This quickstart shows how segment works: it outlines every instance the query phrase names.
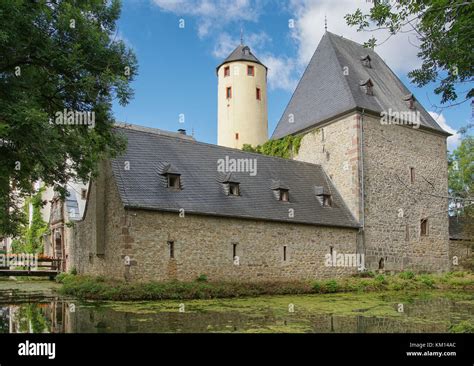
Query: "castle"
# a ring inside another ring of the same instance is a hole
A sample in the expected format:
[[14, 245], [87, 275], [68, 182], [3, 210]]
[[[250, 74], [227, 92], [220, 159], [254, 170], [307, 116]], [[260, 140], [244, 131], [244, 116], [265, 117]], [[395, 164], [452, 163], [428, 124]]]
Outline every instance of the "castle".
[[272, 135], [272, 140], [294, 135], [302, 138], [299, 147], [290, 160], [241, 151], [243, 144], [260, 145], [267, 141], [267, 69], [246, 45], [240, 45], [217, 67], [218, 89], [218, 145], [202, 143], [185, 134], [127, 125], [117, 125], [116, 131], [128, 139], [127, 151], [120, 157], [102, 162], [99, 177], [90, 183], [83, 219], [76, 222], [66, 248], [66, 268], [75, 268], [79, 273], [101, 275], [135, 281], [154, 280], [193, 280], [203, 273], [211, 280], [280, 281], [340, 277], [365, 269], [388, 271], [444, 271], [450, 267], [448, 236], [448, 192], [446, 138], [450, 135], [443, 130], [375, 52], [345, 38], [326, 31]]

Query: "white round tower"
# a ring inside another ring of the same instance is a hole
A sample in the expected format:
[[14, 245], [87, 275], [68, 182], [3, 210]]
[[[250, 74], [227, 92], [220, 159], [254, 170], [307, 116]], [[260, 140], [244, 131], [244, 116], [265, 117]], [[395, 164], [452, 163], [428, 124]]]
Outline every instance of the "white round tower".
[[267, 113], [267, 67], [260, 62], [251, 52], [249, 47], [241, 44], [217, 67], [218, 85], [218, 145], [240, 149], [245, 143], [253, 146], [260, 145], [266, 142], [268, 138]]

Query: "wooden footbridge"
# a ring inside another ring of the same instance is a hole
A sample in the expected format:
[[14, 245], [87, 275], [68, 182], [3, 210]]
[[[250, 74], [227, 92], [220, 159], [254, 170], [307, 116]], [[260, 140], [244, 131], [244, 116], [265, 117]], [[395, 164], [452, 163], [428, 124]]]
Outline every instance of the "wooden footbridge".
[[0, 267], [0, 276], [33, 276], [48, 277], [53, 280], [61, 271], [61, 266], [62, 260], [54, 258], [37, 258], [37, 265], [33, 267], [31, 266], [22, 266], [20, 262], [17, 266], [4, 267]]

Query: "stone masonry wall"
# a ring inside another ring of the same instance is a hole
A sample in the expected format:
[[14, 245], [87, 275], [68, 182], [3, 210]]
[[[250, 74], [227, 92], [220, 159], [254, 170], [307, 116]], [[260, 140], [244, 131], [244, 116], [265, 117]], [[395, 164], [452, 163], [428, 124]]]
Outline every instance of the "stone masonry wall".
[[[75, 226], [75, 266], [79, 273], [97, 275], [133, 281], [162, 280], [194, 280], [201, 274], [207, 275], [209, 280], [280, 281], [338, 277], [358, 272], [355, 267], [325, 267], [325, 255], [333, 248], [334, 253], [355, 254], [357, 229], [322, 227], [315, 226], [185, 214], [183, 218], [177, 213], [137, 210], [127, 210], [123, 208], [109, 168], [106, 168], [105, 198], [96, 197], [96, 182], [92, 183], [85, 220]], [[105, 236], [104, 255], [97, 255], [94, 239], [94, 214], [97, 204], [105, 204]], [[239, 265], [234, 264], [233, 244], [237, 244], [236, 253], [239, 258]], [[169, 241], [174, 241], [174, 258], [170, 258]], [[130, 265], [125, 265], [124, 256], [130, 257]], [[287, 260], [282, 259], [285, 245]]]
[[[423, 271], [441, 271], [449, 269], [449, 259], [447, 199], [448, 191], [446, 143], [446, 137], [410, 127], [395, 125], [381, 125], [379, 118], [363, 116], [364, 154], [365, 224], [366, 263], [371, 264], [371, 268], [377, 268], [383, 257], [383, 266], [385, 270], [402, 270], [407, 269]], [[421, 235], [421, 221], [424, 217], [428, 219], [428, 232], [426, 236]], [[410, 168], [414, 168], [414, 181], [412, 184]]]

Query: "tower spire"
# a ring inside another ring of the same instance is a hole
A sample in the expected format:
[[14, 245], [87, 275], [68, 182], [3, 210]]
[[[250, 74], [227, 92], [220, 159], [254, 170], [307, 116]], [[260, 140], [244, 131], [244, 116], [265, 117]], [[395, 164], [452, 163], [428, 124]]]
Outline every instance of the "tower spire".
[[241, 26], [240, 33], [240, 44], [243, 45], [243, 29]]
[[327, 18], [325, 14], [325, 32], [327, 32]]

